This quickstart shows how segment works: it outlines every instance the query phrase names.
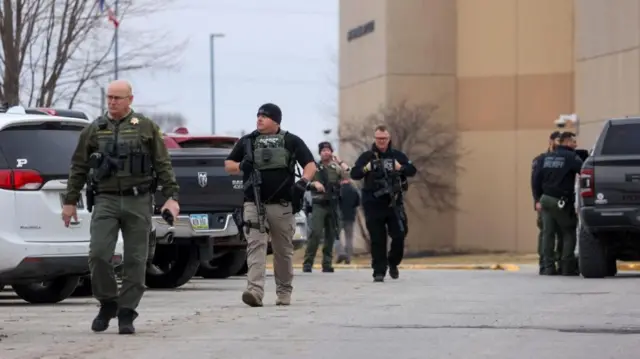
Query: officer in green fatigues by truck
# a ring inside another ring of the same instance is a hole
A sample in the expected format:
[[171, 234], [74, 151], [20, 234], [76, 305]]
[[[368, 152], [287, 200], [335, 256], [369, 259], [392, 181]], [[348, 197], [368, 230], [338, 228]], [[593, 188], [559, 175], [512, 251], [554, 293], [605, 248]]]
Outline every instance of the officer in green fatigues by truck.
[[333, 156], [333, 150], [330, 142], [321, 142], [319, 145], [319, 151], [321, 159], [316, 173], [313, 180], [310, 185], [312, 193], [312, 206], [311, 231], [307, 244], [303, 266], [303, 272], [311, 272], [318, 247], [323, 233], [324, 233], [322, 269], [323, 272], [333, 272], [332, 261], [334, 242], [338, 234], [338, 199], [340, 191], [340, 182], [348, 177], [349, 166], [340, 161], [336, 161], [336, 157]]
[[[65, 226], [69, 226], [72, 219], [77, 221], [76, 206], [84, 186], [88, 183], [87, 197], [95, 195], [90, 231], [89, 263], [93, 294], [100, 303], [100, 309], [92, 324], [92, 331], [101, 332], [108, 328], [110, 320], [118, 316], [119, 334], [134, 334], [133, 322], [138, 315], [136, 311], [145, 289], [145, 276], [148, 251], [148, 236], [151, 229], [153, 170], [164, 195], [168, 199], [160, 211], [168, 210], [175, 219], [179, 213], [178, 196], [178, 187], [161, 131], [153, 121], [135, 112], [130, 108], [133, 98], [131, 86], [127, 81], [117, 80], [110, 84], [107, 91], [108, 113], [100, 117], [82, 131], [77, 147], [73, 155], [62, 216]], [[111, 261], [120, 230], [122, 231], [124, 243], [123, 281], [119, 292]]]

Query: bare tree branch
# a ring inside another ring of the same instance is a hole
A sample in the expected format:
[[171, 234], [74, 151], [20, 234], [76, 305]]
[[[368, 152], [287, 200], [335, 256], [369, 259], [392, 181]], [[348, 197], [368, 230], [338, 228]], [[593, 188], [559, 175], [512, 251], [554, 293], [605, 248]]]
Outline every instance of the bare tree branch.
[[[9, 103], [20, 103], [23, 96], [29, 106], [49, 107], [54, 104], [71, 108], [77, 104], [92, 102], [95, 96], [87, 94], [98, 92], [99, 84], [112, 76], [115, 64], [114, 55], [115, 26], [107, 21], [107, 15], [98, 11], [97, 0], [0, 0], [0, 40], [2, 44], [0, 68], [2, 75], [0, 90], [0, 98]], [[148, 28], [148, 17], [157, 12], [167, 10], [176, 0], [138, 0], [120, 2], [118, 18], [120, 25], [118, 29], [119, 54], [118, 59], [119, 73], [124, 74], [133, 71], [174, 68], [181, 61], [178, 55], [187, 43], [171, 41], [167, 33]]]

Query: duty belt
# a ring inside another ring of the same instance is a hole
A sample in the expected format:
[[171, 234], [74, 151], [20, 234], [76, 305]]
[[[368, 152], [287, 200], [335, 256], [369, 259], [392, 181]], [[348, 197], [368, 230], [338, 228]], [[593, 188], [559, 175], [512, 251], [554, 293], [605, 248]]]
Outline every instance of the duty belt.
[[150, 192], [150, 188], [148, 187], [135, 187], [124, 190], [116, 191], [106, 191], [100, 190], [96, 191], [96, 195], [106, 194], [106, 195], [129, 196], [138, 196], [146, 194]]

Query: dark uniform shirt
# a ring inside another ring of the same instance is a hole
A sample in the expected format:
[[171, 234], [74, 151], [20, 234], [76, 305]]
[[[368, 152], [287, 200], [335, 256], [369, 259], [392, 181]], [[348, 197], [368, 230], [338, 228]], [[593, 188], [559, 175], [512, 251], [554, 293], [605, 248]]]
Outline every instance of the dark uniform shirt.
[[[292, 188], [295, 181], [295, 176], [291, 169], [284, 169], [278, 169], [264, 170], [260, 171], [262, 178], [261, 191], [260, 195], [263, 202], [273, 203], [283, 201], [292, 202]], [[294, 158], [298, 164], [304, 168], [308, 164], [315, 161], [311, 152], [303, 140], [289, 132], [284, 135], [284, 146]], [[241, 162], [245, 156], [244, 145], [245, 140], [253, 141], [259, 134], [257, 131], [251, 133], [242, 137], [236, 144], [227, 158], [229, 160], [237, 162]], [[250, 187], [245, 190], [245, 201], [249, 202], [254, 200], [253, 191]], [[249, 181], [249, 173], [243, 173], [243, 182]]]
[[534, 210], [535, 208], [535, 203], [537, 203], [537, 199], [539, 199], [539, 196], [536, 200], [535, 189], [535, 180], [537, 171], [542, 167], [542, 163], [544, 159], [545, 156], [551, 152], [552, 151], [548, 151], [543, 153], [542, 153], [535, 157], [532, 162], [531, 175], [531, 187], [532, 195], [534, 202]]
[[542, 159], [538, 164], [533, 179], [533, 193], [534, 199], [537, 203], [543, 194], [556, 198], [562, 198], [568, 201], [573, 201], [574, 195], [575, 176], [580, 172], [583, 163], [579, 156], [577, 156], [574, 150], [566, 146], [558, 146], [554, 151], [544, 155]]
[[[152, 165], [158, 179], [158, 183], [162, 188], [162, 195], [167, 198], [172, 197], [177, 200], [179, 188], [173, 171], [170, 157], [163, 139], [162, 132], [156, 123], [140, 114], [132, 111], [121, 120], [106, 119], [116, 127], [127, 125], [138, 127], [141, 141], [150, 154]], [[97, 132], [99, 131], [98, 124], [101, 121], [95, 120], [81, 132], [76, 149], [72, 155], [70, 172], [65, 199], [65, 204], [76, 204], [80, 196], [80, 192], [85, 185], [89, 171], [89, 159], [92, 153], [98, 150]], [[151, 178], [147, 177], [128, 177], [118, 178], [114, 176], [100, 183], [98, 187], [102, 190], [112, 190], [116, 191], [129, 190], [141, 184], [150, 182]]]
[[[365, 179], [361, 190], [362, 200], [362, 204], [373, 203], [388, 204], [389, 196], [383, 196], [378, 198], [374, 197], [374, 192], [380, 189], [375, 179], [380, 180], [380, 175], [381, 171], [372, 168], [369, 172], [365, 172], [364, 167], [369, 163], [379, 158], [387, 170], [394, 171], [394, 160], [401, 164], [400, 176], [411, 177], [418, 173], [415, 167], [403, 152], [389, 147], [386, 151], [382, 152], [374, 145], [372, 149], [361, 154], [354, 165], [351, 170], [351, 175], [352, 179], [357, 180]], [[398, 198], [402, 202], [402, 195]]]

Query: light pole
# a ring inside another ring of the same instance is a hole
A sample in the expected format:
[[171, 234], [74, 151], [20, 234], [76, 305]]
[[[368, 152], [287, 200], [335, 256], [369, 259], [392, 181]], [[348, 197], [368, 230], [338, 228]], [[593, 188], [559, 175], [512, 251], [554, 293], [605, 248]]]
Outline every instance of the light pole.
[[215, 79], [214, 56], [214, 40], [216, 37], [221, 38], [225, 35], [221, 33], [211, 33], [209, 38], [210, 58], [210, 77], [211, 109], [211, 131], [214, 135], [216, 130], [215, 113]]

